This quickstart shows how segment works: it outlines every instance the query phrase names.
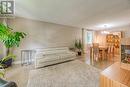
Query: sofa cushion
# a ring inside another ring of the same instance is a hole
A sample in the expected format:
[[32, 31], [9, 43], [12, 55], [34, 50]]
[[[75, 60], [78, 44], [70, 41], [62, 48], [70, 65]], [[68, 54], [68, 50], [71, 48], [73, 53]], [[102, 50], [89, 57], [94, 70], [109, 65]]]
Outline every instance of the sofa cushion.
[[53, 55], [57, 54], [61, 54], [68, 53], [68, 51], [64, 50], [58, 51], [60, 50], [56, 51], [52, 51], [42, 52], [36, 54], [36, 57], [41, 57]]
[[37, 61], [39, 61], [39, 63], [42, 62], [52, 61], [62, 59], [73, 57], [77, 56], [76, 55], [71, 53], [63, 53], [59, 54], [53, 54], [43, 55], [43, 57]]
[[58, 54], [60, 58], [60, 59], [65, 58], [75, 57], [75, 54], [65, 53], [61, 53], [63, 54]]
[[40, 62], [38, 63], [42, 62], [51, 61], [59, 59], [59, 56], [55, 54], [50, 54], [48, 55], [43, 55], [43, 57], [37, 60]]
[[66, 53], [68, 51], [66, 50], [49, 50], [44, 52], [43, 51], [43, 55], [53, 54]]

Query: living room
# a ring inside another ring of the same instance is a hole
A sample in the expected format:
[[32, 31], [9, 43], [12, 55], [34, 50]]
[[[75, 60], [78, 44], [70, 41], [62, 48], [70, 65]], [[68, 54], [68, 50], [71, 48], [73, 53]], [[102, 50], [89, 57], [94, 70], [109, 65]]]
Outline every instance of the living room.
[[[1, 47], [0, 56], [0, 87], [130, 87], [130, 76], [129, 72], [130, 68], [130, 59], [129, 55], [130, 45], [130, 7], [130, 0], [96, 0], [68, 0], [70, 1], [58, 0], [53, 1], [51, 0], [39, 0], [35, 1], [21, 0], [1, 0], [0, 23], [0, 49]], [[121, 77], [123, 73], [124, 77]]]

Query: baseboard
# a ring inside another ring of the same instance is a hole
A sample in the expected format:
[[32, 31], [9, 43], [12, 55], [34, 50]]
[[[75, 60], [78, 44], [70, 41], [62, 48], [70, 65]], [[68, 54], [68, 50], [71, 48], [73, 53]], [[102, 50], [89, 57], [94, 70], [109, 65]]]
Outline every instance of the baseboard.
[[[13, 64], [21, 64], [21, 61], [14, 61]], [[34, 62], [34, 59], [31, 61]]]
[[14, 61], [13, 64], [21, 64], [21, 61]]

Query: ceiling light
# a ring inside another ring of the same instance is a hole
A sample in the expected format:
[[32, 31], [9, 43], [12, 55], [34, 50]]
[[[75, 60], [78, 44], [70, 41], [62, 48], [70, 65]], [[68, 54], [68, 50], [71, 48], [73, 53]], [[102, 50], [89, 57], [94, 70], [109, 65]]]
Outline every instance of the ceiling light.
[[106, 31], [101, 31], [102, 34], [110, 34], [110, 32]]
[[97, 26], [98, 28], [107, 29], [112, 27], [112, 24], [102, 24]]

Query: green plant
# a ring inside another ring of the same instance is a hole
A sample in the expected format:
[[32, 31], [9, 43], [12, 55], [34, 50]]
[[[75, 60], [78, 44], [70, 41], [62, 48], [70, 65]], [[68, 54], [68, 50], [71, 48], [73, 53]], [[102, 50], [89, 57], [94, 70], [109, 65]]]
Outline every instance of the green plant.
[[3, 78], [5, 74], [5, 69], [6, 65], [4, 64], [3, 63], [9, 59], [11, 58], [12, 60], [12, 58], [15, 59], [17, 57], [15, 55], [9, 54], [9, 55], [5, 57], [0, 59], [0, 78]]
[[11, 65], [12, 63], [12, 59], [14, 59], [14, 56], [10, 55], [11, 51], [10, 53], [10, 48], [14, 47], [18, 47], [20, 43], [21, 39], [22, 39], [27, 35], [23, 32], [16, 32], [12, 30], [14, 29], [12, 29], [8, 26], [6, 26], [2, 23], [0, 23], [0, 40], [5, 46], [7, 50], [6, 55], [7, 56], [1, 59], [3, 60], [0, 60], [0, 63], [3, 64], [7, 65], [7, 67]]
[[83, 48], [81, 40], [75, 40], [75, 48], [79, 50], [77, 51], [82, 51], [82, 47]]
[[7, 55], [11, 54], [10, 53], [10, 48], [15, 47], [15, 46], [18, 47], [22, 38], [23, 38], [27, 35], [23, 32], [14, 32], [13, 29], [9, 28], [11, 27], [6, 26], [2, 23], [0, 23], [0, 41], [4, 44], [7, 49]]
[[6, 65], [2, 64], [5, 62], [10, 59], [14, 59], [13, 60], [17, 57], [15, 55], [11, 54], [8, 55], [0, 59], [0, 66], [1, 64], [4, 68]]
[[0, 66], [0, 78], [4, 78], [5, 74], [5, 70], [1, 64]]

